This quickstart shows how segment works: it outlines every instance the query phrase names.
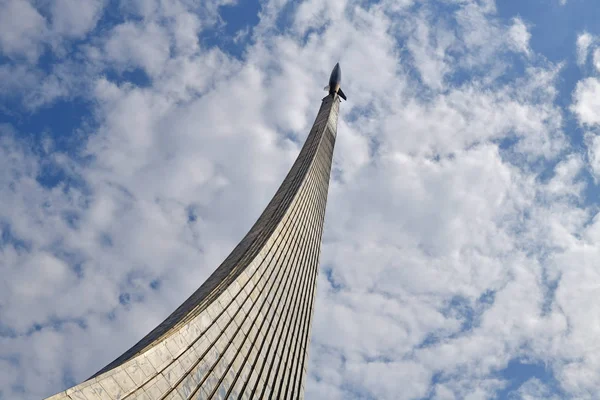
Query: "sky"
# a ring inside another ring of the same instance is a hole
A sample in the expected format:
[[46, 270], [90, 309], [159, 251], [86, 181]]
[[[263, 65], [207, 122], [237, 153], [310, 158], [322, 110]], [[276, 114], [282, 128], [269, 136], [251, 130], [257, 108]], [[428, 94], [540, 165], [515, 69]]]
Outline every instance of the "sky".
[[194, 291], [224, 259], [259, 216], [291, 166], [315, 118], [332, 67], [340, 61], [347, 102], [342, 102], [325, 224], [306, 387], [306, 399], [597, 399], [600, 385], [600, 269], [600, 13], [596, 0], [348, 0], [330, 1], [244, 0], [0, 0], [0, 400], [40, 399], [85, 380], [144, 336]]

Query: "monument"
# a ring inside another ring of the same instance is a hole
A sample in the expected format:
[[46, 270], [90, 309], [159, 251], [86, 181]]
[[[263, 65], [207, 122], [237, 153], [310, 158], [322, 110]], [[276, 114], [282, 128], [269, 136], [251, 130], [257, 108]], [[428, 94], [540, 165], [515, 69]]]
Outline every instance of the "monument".
[[321, 242], [333, 151], [336, 137], [340, 98], [347, 98], [340, 88], [341, 76], [340, 67], [337, 63], [330, 77], [327, 96], [323, 98], [319, 112], [299, 155], [275, 195], [249, 232], [215, 271], [192, 295], [163, 322], [131, 348], [88, 380], [48, 399], [54, 400], [179, 399], [298, 399], [303, 397]]

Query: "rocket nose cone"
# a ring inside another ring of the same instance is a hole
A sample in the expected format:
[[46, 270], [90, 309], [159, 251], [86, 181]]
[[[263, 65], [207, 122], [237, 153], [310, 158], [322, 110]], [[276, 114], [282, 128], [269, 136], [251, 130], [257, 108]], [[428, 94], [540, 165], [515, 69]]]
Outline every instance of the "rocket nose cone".
[[338, 75], [342, 72], [341, 71], [339, 64], [339, 61], [334, 67], [332, 71], [332, 75]]
[[329, 85], [331, 88], [335, 88], [336, 91], [341, 81], [341, 71], [338, 63], [337, 62], [331, 73], [329, 81]]

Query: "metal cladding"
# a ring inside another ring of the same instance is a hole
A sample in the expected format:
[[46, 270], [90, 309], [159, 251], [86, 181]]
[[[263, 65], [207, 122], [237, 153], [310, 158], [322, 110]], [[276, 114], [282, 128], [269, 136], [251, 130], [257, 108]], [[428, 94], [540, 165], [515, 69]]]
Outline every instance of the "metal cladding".
[[135, 345], [88, 380], [48, 399], [96, 400], [103, 399], [303, 399], [304, 386], [321, 242], [332, 158], [337, 128], [339, 96], [328, 96], [323, 99], [319, 113], [299, 155], [276, 194], [249, 232], [206, 282], [163, 322]]

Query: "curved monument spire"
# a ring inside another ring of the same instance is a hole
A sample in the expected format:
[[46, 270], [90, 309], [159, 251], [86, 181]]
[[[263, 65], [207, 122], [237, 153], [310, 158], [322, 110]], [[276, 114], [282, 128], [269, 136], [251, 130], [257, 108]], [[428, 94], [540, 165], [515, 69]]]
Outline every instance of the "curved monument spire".
[[194, 293], [163, 322], [131, 348], [88, 380], [48, 399], [54, 400], [147, 399], [303, 399], [304, 386], [323, 225], [337, 125], [340, 96], [346, 97], [340, 90], [341, 71], [337, 63], [330, 79], [329, 94], [323, 99], [316, 120], [298, 157], [275, 195], [255, 224], [233, 251], [198, 290]]

